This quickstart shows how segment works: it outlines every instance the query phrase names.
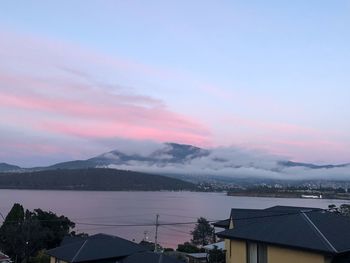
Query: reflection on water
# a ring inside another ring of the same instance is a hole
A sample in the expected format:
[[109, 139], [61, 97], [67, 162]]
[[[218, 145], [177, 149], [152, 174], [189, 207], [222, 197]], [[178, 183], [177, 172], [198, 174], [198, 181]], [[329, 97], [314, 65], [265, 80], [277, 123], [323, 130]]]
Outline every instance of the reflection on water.
[[[90, 191], [49, 191], [27, 190], [0, 190], [0, 213], [6, 215], [14, 203], [22, 203], [26, 209], [39, 208], [52, 211], [60, 215], [64, 215], [77, 223], [76, 232], [97, 233], [101, 232], [120, 236], [131, 240], [140, 241], [146, 236], [152, 241], [154, 240], [155, 226], [101, 226], [80, 224], [78, 223], [115, 225], [132, 224], [155, 224], [156, 213], [160, 215], [159, 223], [195, 222], [198, 217], [202, 216], [210, 220], [220, 220], [228, 217], [231, 208], [265, 208], [276, 205], [284, 205], [325, 208], [330, 204], [339, 205], [350, 201], [319, 199], [296, 199], [241, 197], [231, 197], [221, 193], [175, 192], [112, 192]], [[183, 225], [160, 226], [159, 231], [159, 240], [161, 245], [168, 247], [175, 247], [179, 243], [190, 240], [190, 232], [193, 228], [193, 224]]]

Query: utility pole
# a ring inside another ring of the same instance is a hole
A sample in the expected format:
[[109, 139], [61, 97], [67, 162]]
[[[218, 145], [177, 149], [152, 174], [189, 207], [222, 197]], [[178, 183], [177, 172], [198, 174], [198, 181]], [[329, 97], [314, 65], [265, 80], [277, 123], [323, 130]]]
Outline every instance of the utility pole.
[[143, 241], [147, 241], [148, 243], [148, 231], [146, 231], [148, 230], [144, 231], [144, 236]]
[[156, 217], [156, 222], [155, 227], [156, 225], [155, 238], [155, 248], [154, 250], [157, 254], [158, 250], [158, 232], [159, 220], [158, 222], [159, 218], [159, 214], [157, 214]]

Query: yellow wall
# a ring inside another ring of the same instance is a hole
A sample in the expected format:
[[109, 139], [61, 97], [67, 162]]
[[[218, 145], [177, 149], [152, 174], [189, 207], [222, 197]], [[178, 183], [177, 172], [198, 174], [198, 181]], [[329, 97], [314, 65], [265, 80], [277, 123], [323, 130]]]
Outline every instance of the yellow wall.
[[[282, 248], [274, 246], [268, 246], [267, 257], [268, 255], [268, 263], [326, 263], [330, 261], [321, 254], [314, 253], [301, 250], [291, 249]], [[247, 263], [246, 252], [246, 241], [241, 241], [231, 240], [225, 239], [226, 257], [226, 263]]]
[[289, 249], [276, 247], [274, 246], [268, 246], [268, 263], [297, 263], [295, 262], [302, 263], [323, 263], [325, 262], [325, 258], [322, 254], [318, 254], [310, 252], [308, 252], [300, 250]]
[[[56, 258], [51, 256], [50, 259], [50, 263], [56, 263]], [[61, 260], [59, 260], [59, 263], [68, 263], [68, 262]]]
[[226, 263], [246, 263], [246, 243], [243, 241], [230, 240], [226, 239], [225, 241], [226, 255]]

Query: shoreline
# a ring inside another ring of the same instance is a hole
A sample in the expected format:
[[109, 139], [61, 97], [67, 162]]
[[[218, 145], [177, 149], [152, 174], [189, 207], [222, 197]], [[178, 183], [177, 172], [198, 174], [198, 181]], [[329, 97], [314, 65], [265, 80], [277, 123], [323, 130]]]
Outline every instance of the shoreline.
[[289, 198], [293, 198], [309, 200], [320, 200], [324, 199], [329, 200], [342, 200], [349, 201], [350, 199], [350, 194], [344, 195], [336, 194], [332, 194], [322, 193], [322, 197], [320, 198], [313, 198], [303, 197], [301, 196], [306, 194], [304, 193], [294, 193], [290, 192], [286, 193], [281, 192], [279, 193], [268, 193], [248, 192], [236, 192], [238, 193], [232, 192], [228, 192], [227, 195], [228, 196], [250, 197], [271, 198], [284, 198], [288, 199]]

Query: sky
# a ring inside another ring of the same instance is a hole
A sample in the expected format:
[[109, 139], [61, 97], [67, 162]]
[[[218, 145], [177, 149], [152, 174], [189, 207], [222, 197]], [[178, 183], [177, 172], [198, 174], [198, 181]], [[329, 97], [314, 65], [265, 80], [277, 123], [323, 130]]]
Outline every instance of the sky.
[[346, 0], [244, 1], [133, 1], [83, 0], [67, 1], [29, 1], [5, 0], [0, 4], [0, 161], [16, 164], [26, 167], [51, 164], [62, 161], [87, 158], [117, 148], [120, 141], [140, 142], [148, 141], [185, 143], [207, 148], [226, 147], [263, 151], [289, 160], [318, 163], [350, 163], [350, 110], [348, 104], [350, 96], [350, 2]]

